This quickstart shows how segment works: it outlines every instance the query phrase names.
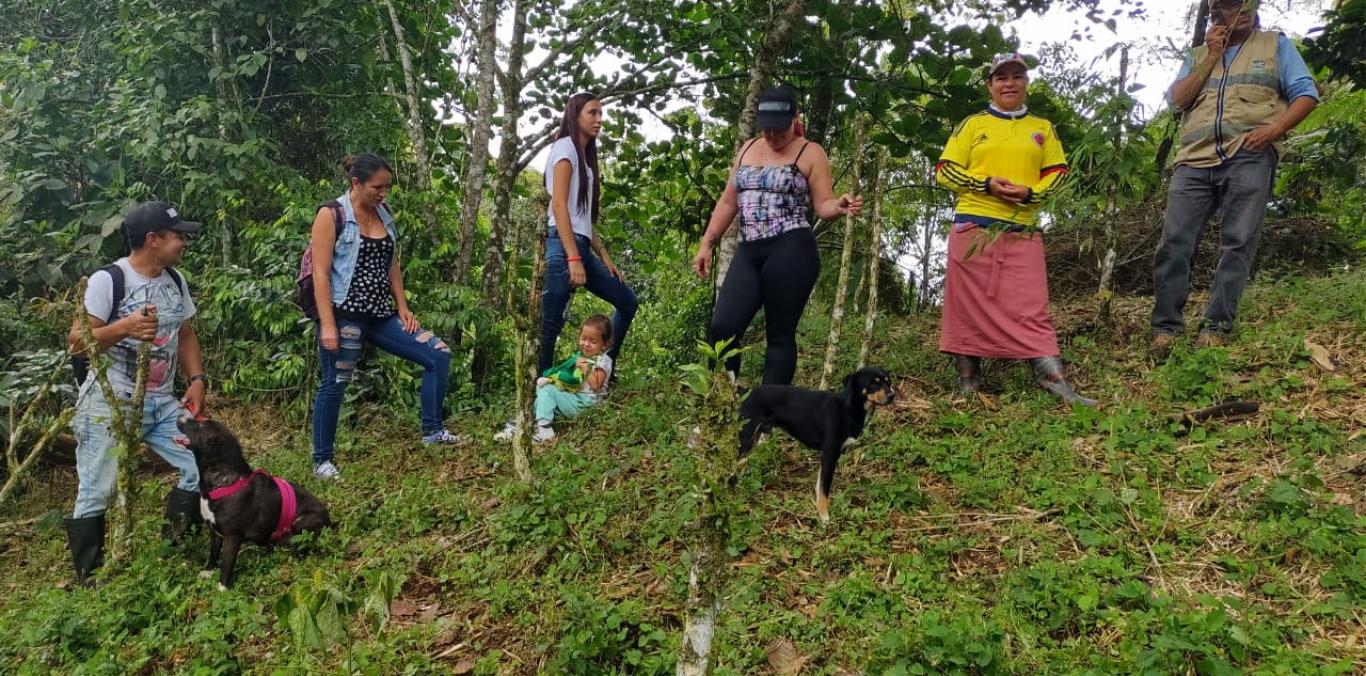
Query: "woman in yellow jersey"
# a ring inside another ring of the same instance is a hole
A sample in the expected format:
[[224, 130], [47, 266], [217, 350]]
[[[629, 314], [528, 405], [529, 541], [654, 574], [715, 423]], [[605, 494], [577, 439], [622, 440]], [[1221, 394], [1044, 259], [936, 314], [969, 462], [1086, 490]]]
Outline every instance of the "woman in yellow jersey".
[[1039, 385], [1071, 405], [1095, 406], [1096, 401], [1079, 396], [1068, 383], [1048, 309], [1047, 282], [1042, 234], [1033, 228], [1040, 205], [1057, 189], [1068, 170], [1065, 154], [1050, 122], [1028, 113], [1025, 103], [1028, 80], [1025, 61], [1019, 54], [1003, 54], [993, 60], [986, 83], [992, 100], [987, 110], [966, 118], [953, 132], [936, 166], [936, 181], [959, 194], [953, 226], [949, 236], [945, 294], [941, 324], [940, 350], [954, 356], [964, 397], [981, 391], [980, 358], [1029, 359]]

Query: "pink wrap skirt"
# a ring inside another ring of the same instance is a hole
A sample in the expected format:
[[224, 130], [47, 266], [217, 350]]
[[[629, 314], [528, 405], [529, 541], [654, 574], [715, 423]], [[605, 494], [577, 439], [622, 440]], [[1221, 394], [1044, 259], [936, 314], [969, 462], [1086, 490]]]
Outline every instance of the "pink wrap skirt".
[[990, 358], [1023, 359], [1060, 355], [1055, 331], [1049, 317], [1046, 265], [1041, 232], [997, 233], [965, 223], [955, 223], [949, 237], [944, 301], [941, 322], [940, 350], [947, 353]]

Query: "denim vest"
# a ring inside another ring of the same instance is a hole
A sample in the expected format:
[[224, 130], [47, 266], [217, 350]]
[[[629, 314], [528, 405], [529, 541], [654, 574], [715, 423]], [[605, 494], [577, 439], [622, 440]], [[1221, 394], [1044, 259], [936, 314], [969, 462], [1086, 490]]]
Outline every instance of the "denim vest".
[[[331, 295], [334, 306], [345, 302], [356, 269], [361, 240], [360, 229], [356, 220], [349, 192], [337, 198], [342, 207], [342, 214], [344, 222], [335, 242], [330, 272]], [[396, 245], [398, 238], [392, 215], [386, 203], [377, 209], [385, 229]]]

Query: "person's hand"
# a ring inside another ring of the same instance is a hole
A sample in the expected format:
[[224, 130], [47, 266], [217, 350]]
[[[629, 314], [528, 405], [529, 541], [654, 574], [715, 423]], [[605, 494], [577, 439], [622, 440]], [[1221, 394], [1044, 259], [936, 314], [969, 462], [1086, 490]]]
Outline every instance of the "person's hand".
[[1248, 132], [1244, 141], [1243, 147], [1254, 152], [1263, 150], [1270, 146], [1284, 136], [1284, 132], [1275, 124], [1270, 124], [1255, 128]]
[[128, 337], [141, 341], [150, 341], [156, 338], [158, 323], [157, 308], [149, 304], [144, 306], [139, 310], [134, 312], [121, 320], [125, 325]]
[[409, 309], [405, 307], [398, 310], [398, 316], [404, 331], [411, 334], [416, 333], [420, 326], [419, 322], [415, 316]]
[[579, 261], [570, 261], [568, 264], [568, 269], [571, 287], [581, 287], [585, 285], [586, 281], [586, 273], [585, 268], [581, 260]]
[[704, 238], [695, 256], [693, 263], [694, 270], [698, 277], [704, 279], [708, 277], [710, 271], [712, 259], [712, 247]]
[[988, 184], [989, 193], [1003, 200], [1018, 204], [1027, 198], [1029, 193], [1029, 188], [1026, 186], [1015, 184], [1006, 179], [997, 177], [991, 177]]
[[1228, 34], [1228, 28], [1224, 26], [1216, 25], [1208, 28], [1205, 38], [1205, 43], [1207, 47], [1207, 58], [1218, 58], [1222, 59], [1222, 55], [1227, 46]]
[[601, 259], [611, 275], [619, 281], [625, 281], [621, 273], [615, 264], [607, 257], [605, 256]]
[[339, 348], [339, 337], [337, 327], [335, 323], [323, 324], [320, 329], [320, 342], [323, 348], [330, 352], [336, 352]]
[[839, 200], [839, 205], [840, 213], [851, 216], [857, 216], [861, 213], [862, 201], [861, 196], [852, 196], [848, 193], [844, 193]]
[[590, 363], [588, 359], [581, 357], [576, 361], [576, 368], [582, 372], [586, 373], [589, 371]]
[[207, 388], [205, 381], [201, 379], [197, 379], [189, 383], [180, 401], [180, 405], [184, 407], [196, 418], [201, 418], [207, 414], [205, 400]]

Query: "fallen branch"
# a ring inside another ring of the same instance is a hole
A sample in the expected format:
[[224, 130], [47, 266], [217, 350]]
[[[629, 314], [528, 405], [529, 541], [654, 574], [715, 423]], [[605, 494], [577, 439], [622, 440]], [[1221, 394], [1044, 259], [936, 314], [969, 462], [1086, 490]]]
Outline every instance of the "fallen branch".
[[1185, 436], [1196, 424], [1215, 419], [1234, 420], [1245, 418], [1255, 414], [1259, 411], [1260, 403], [1248, 401], [1232, 401], [1172, 416], [1171, 422], [1180, 424], [1181, 428], [1175, 432], [1175, 436]]

